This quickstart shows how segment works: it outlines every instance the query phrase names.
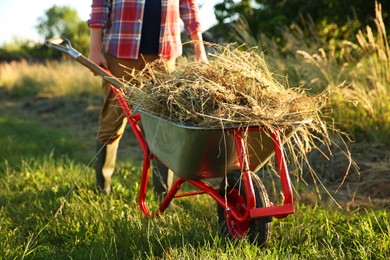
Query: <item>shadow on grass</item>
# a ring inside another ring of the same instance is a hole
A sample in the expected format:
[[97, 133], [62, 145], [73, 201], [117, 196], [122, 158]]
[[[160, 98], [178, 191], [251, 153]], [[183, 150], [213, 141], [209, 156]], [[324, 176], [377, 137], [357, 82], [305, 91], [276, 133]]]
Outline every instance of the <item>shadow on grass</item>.
[[1, 164], [7, 162], [11, 168], [19, 168], [23, 160], [46, 158], [49, 154], [53, 154], [54, 158], [64, 157], [64, 156], [76, 162], [85, 163], [90, 159], [90, 155], [86, 154], [87, 148], [84, 143], [72, 136], [72, 133], [50, 129], [33, 122], [19, 119], [8, 115], [0, 115], [0, 152]]

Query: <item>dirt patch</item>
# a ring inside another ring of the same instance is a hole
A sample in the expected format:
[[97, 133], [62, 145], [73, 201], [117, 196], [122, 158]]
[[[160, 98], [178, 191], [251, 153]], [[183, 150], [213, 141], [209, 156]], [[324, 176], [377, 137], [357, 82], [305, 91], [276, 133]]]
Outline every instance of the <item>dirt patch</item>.
[[[320, 152], [316, 151], [310, 153], [308, 157], [311, 165], [321, 181], [335, 196], [347, 208], [355, 208], [359, 206], [370, 206], [390, 208], [390, 174], [390, 155], [387, 144], [381, 143], [369, 143], [349, 143], [348, 148], [351, 156], [356, 164], [352, 166], [348, 161], [345, 150], [333, 147], [332, 156], [328, 158], [321, 156]], [[305, 176], [306, 180], [311, 177]]]

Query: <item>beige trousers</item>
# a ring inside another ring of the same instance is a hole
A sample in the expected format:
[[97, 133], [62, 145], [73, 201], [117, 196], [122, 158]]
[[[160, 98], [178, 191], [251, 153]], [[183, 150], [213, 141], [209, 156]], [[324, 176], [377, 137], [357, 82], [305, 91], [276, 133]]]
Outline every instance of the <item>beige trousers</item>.
[[[98, 149], [103, 150], [101, 156], [97, 159], [96, 170], [97, 184], [98, 188], [108, 193], [111, 191], [111, 177], [114, 171], [118, 146], [126, 127], [127, 119], [122, 109], [116, 100], [115, 95], [112, 91], [110, 85], [105, 81], [103, 81], [104, 103], [99, 118], [99, 126], [97, 135]], [[138, 60], [119, 59], [110, 55], [106, 55], [107, 65], [111, 73], [117, 78], [127, 80], [129, 76], [126, 72], [133, 69], [140, 70], [144, 68], [146, 63], [154, 61], [158, 58], [158, 55], [147, 55], [143, 54]], [[167, 167], [157, 160], [153, 160], [153, 181], [156, 197], [161, 199], [169, 189], [173, 180], [173, 173], [166, 168]], [[174, 68], [174, 61], [163, 64], [166, 69], [172, 71]]]
[[[121, 139], [124, 132], [127, 120], [112, 91], [109, 84], [104, 80], [102, 85], [104, 96], [104, 102], [99, 118], [99, 126], [97, 135], [97, 139], [100, 144], [110, 144]], [[158, 57], [158, 55], [151, 55], [143, 54], [138, 60], [123, 59], [119, 59], [111, 55], [107, 54], [106, 57], [108, 68], [113, 75], [118, 78], [127, 80], [129, 76], [125, 73], [133, 68], [139, 70], [143, 69], [145, 66], [145, 62], [150, 62], [155, 61]]]

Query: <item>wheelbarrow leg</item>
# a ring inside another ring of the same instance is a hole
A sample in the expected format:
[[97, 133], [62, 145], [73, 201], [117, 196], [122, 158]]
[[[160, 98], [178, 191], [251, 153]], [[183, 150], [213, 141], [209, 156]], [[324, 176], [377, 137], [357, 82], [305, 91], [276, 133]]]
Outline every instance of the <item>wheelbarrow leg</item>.
[[253, 185], [252, 181], [250, 168], [249, 166], [248, 155], [245, 144], [244, 140], [243, 133], [244, 130], [240, 129], [236, 129], [235, 131], [234, 129], [234, 137], [238, 159], [241, 169], [244, 188], [247, 193], [246, 197], [248, 210], [245, 215], [245, 218], [249, 216], [249, 209], [254, 208], [256, 204], [256, 199], [254, 195]]
[[146, 202], [146, 195], [150, 170], [150, 160], [146, 153], [145, 155], [144, 153], [144, 160], [143, 164], [142, 171], [140, 186], [138, 201], [138, 204], [141, 210], [146, 217], [150, 217], [152, 216], [148, 209]]
[[155, 214], [157, 216], [158, 216], [164, 212], [167, 208], [172, 200], [174, 198], [178, 191], [182, 186], [185, 181], [186, 183], [186, 180], [182, 178], [177, 178], [175, 182], [173, 184], [171, 188], [172, 189], [169, 189], [168, 193], [164, 198], [161, 203], [158, 209]]
[[279, 133], [271, 133], [275, 153], [276, 161], [280, 175], [283, 190], [284, 198], [283, 204], [286, 205], [293, 205], [293, 195], [291, 185], [291, 183], [288, 172], [286, 162], [284, 155], [282, 146], [283, 146]]

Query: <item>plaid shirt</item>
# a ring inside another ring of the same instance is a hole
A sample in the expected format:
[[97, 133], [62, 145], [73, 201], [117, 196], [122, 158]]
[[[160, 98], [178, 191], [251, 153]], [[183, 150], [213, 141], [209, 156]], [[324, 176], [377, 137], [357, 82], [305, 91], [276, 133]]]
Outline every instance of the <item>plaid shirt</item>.
[[[140, 41], [144, 10], [145, 0], [92, 0], [92, 10], [88, 24], [90, 28], [104, 28], [104, 36], [103, 40], [105, 51], [116, 57], [126, 59], [137, 59], [139, 55]], [[182, 45], [180, 37], [180, 18], [183, 22], [185, 31], [190, 35], [201, 31], [198, 15], [198, 8], [196, 0], [161, 0], [162, 10], [160, 35], [159, 54], [162, 58], [170, 60], [176, 58], [182, 54]]]

